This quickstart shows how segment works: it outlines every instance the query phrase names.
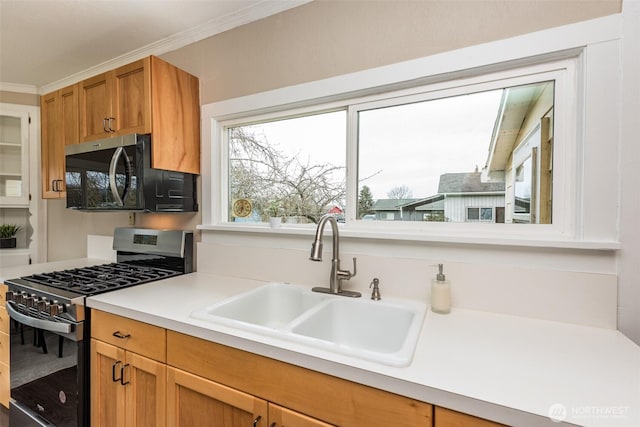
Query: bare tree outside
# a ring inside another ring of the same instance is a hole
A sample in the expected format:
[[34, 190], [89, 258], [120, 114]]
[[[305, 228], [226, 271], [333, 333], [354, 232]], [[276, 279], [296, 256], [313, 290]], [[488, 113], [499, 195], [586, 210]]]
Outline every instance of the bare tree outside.
[[391, 199], [409, 199], [413, 197], [413, 195], [411, 189], [405, 185], [400, 185], [402, 186], [397, 186], [391, 189], [387, 194], [388, 198]]
[[279, 150], [269, 142], [258, 126], [241, 126], [229, 129], [229, 172], [231, 200], [245, 198], [252, 202], [254, 213], [264, 222], [269, 215], [269, 209], [277, 209], [282, 217], [294, 218], [300, 222], [317, 223], [323, 214], [335, 206], [344, 206], [346, 191], [344, 166], [337, 166], [327, 163], [316, 163], [302, 155], [289, 155]]

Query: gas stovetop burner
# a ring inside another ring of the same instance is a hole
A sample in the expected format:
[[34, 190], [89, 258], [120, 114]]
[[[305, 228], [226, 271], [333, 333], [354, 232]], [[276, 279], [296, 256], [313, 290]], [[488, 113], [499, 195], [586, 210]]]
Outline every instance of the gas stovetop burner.
[[91, 295], [157, 280], [181, 274], [177, 271], [147, 266], [141, 266], [125, 263], [112, 263], [88, 267], [72, 269], [28, 276], [21, 278], [24, 280], [85, 295]]

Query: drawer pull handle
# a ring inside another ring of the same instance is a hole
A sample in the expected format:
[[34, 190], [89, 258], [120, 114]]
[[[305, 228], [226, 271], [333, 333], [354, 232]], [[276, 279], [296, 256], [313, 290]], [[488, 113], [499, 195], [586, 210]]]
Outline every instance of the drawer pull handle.
[[128, 334], [123, 334], [119, 331], [117, 331], [112, 334], [112, 335], [117, 338], [120, 339], [126, 339], [130, 337], [132, 335]]
[[[120, 363], [121, 365], [121, 361], [116, 361], [112, 366], [112, 381], [115, 382], [121, 381], [121, 376], [120, 378], [116, 378], [116, 368]], [[122, 374], [122, 371], [121, 372]]]
[[122, 366], [121, 370], [120, 383], [124, 386], [130, 383], [130, 381], [124, 381], [125, 373], [125, 369], [131, 365], [128, 363]]
[[261, 419], [262, 418], [259, 414], [254, 420], [253, 423], [253, 427], [257, 427], [258, 423]]

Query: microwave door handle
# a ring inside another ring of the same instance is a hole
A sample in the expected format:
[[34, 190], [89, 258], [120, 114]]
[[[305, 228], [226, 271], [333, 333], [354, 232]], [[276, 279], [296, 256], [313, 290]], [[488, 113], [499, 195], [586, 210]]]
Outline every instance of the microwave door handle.
[[132, 174], [132, 168], [131, 161], [125, 150], [123, 148], [122, 154], [123, 154], [125, 169], [125, 184], [123, 192], [121, 198], [123, 205], [127, 195], [131, 188]]
[[[116, 181], [116, 169], [118, 160], [124, 151], [123, 147], [117, 147], [111, 159], [109, 170], [110, 188], [115, 201], [118, 206], [124, 206], [123, 200], [118, 191]], [[125, 188], [125, 194], [126, 192], [126, 186]]]

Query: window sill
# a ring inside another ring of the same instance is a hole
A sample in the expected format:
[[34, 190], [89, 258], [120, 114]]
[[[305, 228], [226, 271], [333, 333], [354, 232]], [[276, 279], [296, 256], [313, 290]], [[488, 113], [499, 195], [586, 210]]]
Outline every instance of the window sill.
[[[340, 226], [340, 238], [417, 242], [424, 242], [444, 244], [478, 245], [491, 246], [565, 249], [604, 251], [618, 251], [621, 247], [621, 242], [610, 240], [586, 240], [545, 238], [533, 239], [527, 236], [505, 236], [497, 237], [488, 235], [472, 234], [440, 234], [407, 230], [384, 230], [356, 227], [350, 228]], [[279, 228], [271, 228], [268, 224], [260, 225], [219, 224], [215, 225], [198, 225], [197, 229], [205, 231], [216, 231], [262, 235], [283, 236], [314, 236], [316, 227], [285, 225]]]

